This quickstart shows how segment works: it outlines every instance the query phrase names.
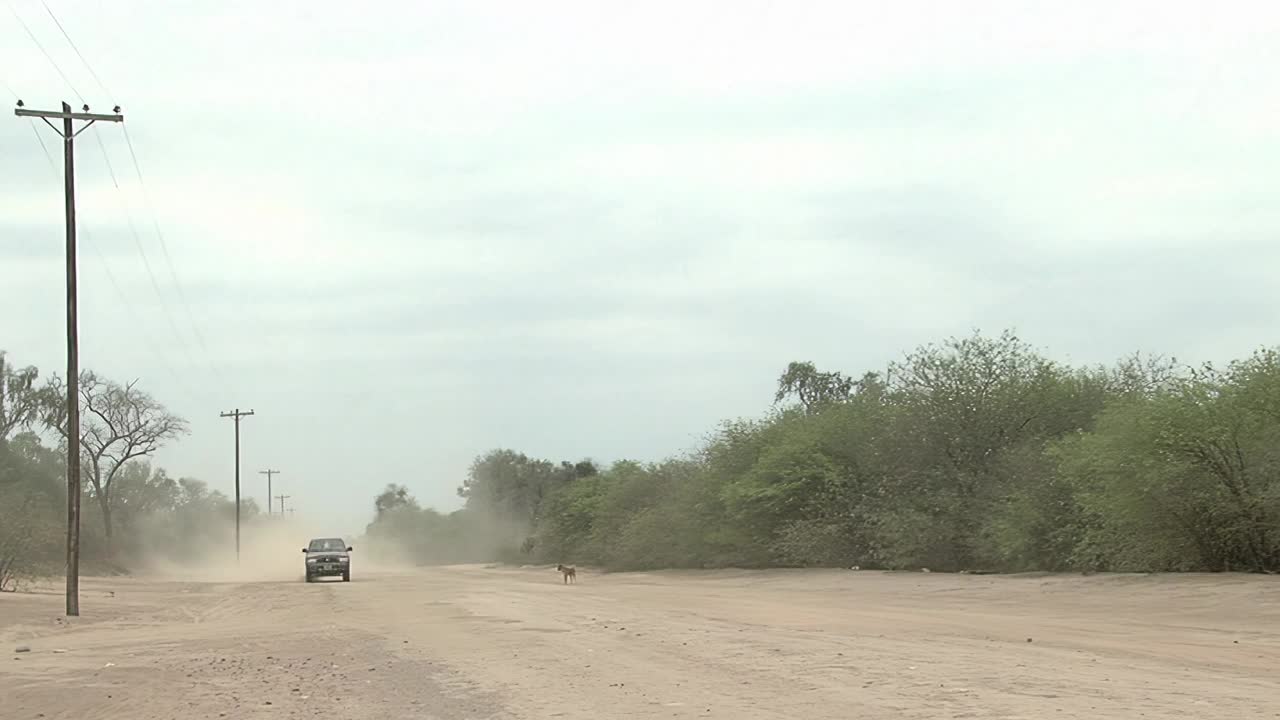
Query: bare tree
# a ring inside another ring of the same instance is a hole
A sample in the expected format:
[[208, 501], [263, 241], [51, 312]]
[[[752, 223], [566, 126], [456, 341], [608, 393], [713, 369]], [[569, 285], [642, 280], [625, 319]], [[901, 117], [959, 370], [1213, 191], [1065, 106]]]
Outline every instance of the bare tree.
[[38, 372], [33, 366], [16, 370], [7, 364], [4, 351], [0, 351], [0, 441], [8, 439], [14, 431], [27, 426], [39, 417], [40, 405], [39, 391], [35, 384]]
[[[109, 553], [113, 534], [112, 511], [112, 483], [129, 461], [150, 456], [168, 441], [188, 432], [187, 421], [170, 413], [164, 406], [136, 387], [137, 380], [124, 385], [100, 378], [90, 371], [81, 373], [80, 386], [82, 472], [101, 511]], [[60, 399], [66, 396], [62, 378], [55, 377], [45, 387], [44, 417], [46, 424], [66, 438], [67, 416], [65, 404]]]

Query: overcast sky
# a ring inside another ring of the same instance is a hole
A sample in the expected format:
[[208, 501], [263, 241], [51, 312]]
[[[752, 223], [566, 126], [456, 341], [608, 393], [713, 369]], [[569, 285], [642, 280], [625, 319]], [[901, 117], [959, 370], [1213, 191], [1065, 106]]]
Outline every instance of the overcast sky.
[[[1010, 327], [1057, 359], [1103, 363], [1135, 350], [1163, 351], [1187, 360], [1225, 360], [1274, 342], [1280, 287], [1280, 4], [1272, 2], [1085, 1], [713, 2], [335, 2], [47, 0], [106, 90], [71, 50], [39, 0], [11, 0], [14, 9], [69, 80], [64, 80], [7, 8], [0, 9], [0, 94], [41, 109], [83, 97], [96, 111], [122, 104], [144, 179], [140, 185], [120, 126], [89, 129], [76, 144], [81, 226], [82, 365], [117, 379], [134, 379], [190, 422], [193, 434], [162, 453], [163, 466], [232, 492], [232, 425], [219, 411], [255, 408], [243, 427], [244, 492], [264, 499], [267, 466], [300, 513], [331, 521], [339, 532], [362, 528], [384, 483], [406, 483], [424, 503], [451, 509], [471, 458], [500, 445], [551, 459], [655, 459], [690, 448], [721, 419], [764, 412], [785, 363], [800, 359], [852, 373], [878, 368], [921, 342]], [[28, 121], [0, 116], [0, 349], [49, 373], [64, 367], [61, 151], [48, 127], [36, 126], [60, 168], [52, 170]]]

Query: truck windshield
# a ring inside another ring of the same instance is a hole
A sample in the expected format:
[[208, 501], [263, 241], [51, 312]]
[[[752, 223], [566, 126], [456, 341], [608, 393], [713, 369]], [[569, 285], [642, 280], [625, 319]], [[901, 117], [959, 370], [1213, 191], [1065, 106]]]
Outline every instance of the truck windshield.
[[345, 542], [340, 539], [319, 539], [310, 541], [309, 551], [344, 551], [346, 548]]

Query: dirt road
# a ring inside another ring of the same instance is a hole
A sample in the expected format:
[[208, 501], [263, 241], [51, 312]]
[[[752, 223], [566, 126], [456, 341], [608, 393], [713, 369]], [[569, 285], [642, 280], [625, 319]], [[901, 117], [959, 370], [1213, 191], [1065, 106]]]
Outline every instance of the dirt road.
[[732, 718], [1233, 718], [1280, 718], [1280, 583], [1274, 578], [1238, 576], [996, 577], [825, 571], [708, 572], [602, 575], [581, 572], [578, 585], [565, 587], [553, 570], [458, 568], [356, 574], [354, 582], [306, 585], [299, 580], [194, 582], [137, 579], [85, 581], [82, 618], [63, 621], [57, 593], [0, 596], [0, 716], [7, 718], [351, 718]]

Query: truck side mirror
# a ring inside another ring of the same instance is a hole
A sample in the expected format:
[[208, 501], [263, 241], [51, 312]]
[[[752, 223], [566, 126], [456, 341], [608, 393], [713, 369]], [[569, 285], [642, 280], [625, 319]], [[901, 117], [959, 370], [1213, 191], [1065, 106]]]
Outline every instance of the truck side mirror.
[[351, 552], [353, 551], [353, 547], [349, 547], [351, 546], [347, 547], [347, 552]]
[[310, 551], [306, 548], [303, 548], [302, 551], [303, 553], [307, 553]]

